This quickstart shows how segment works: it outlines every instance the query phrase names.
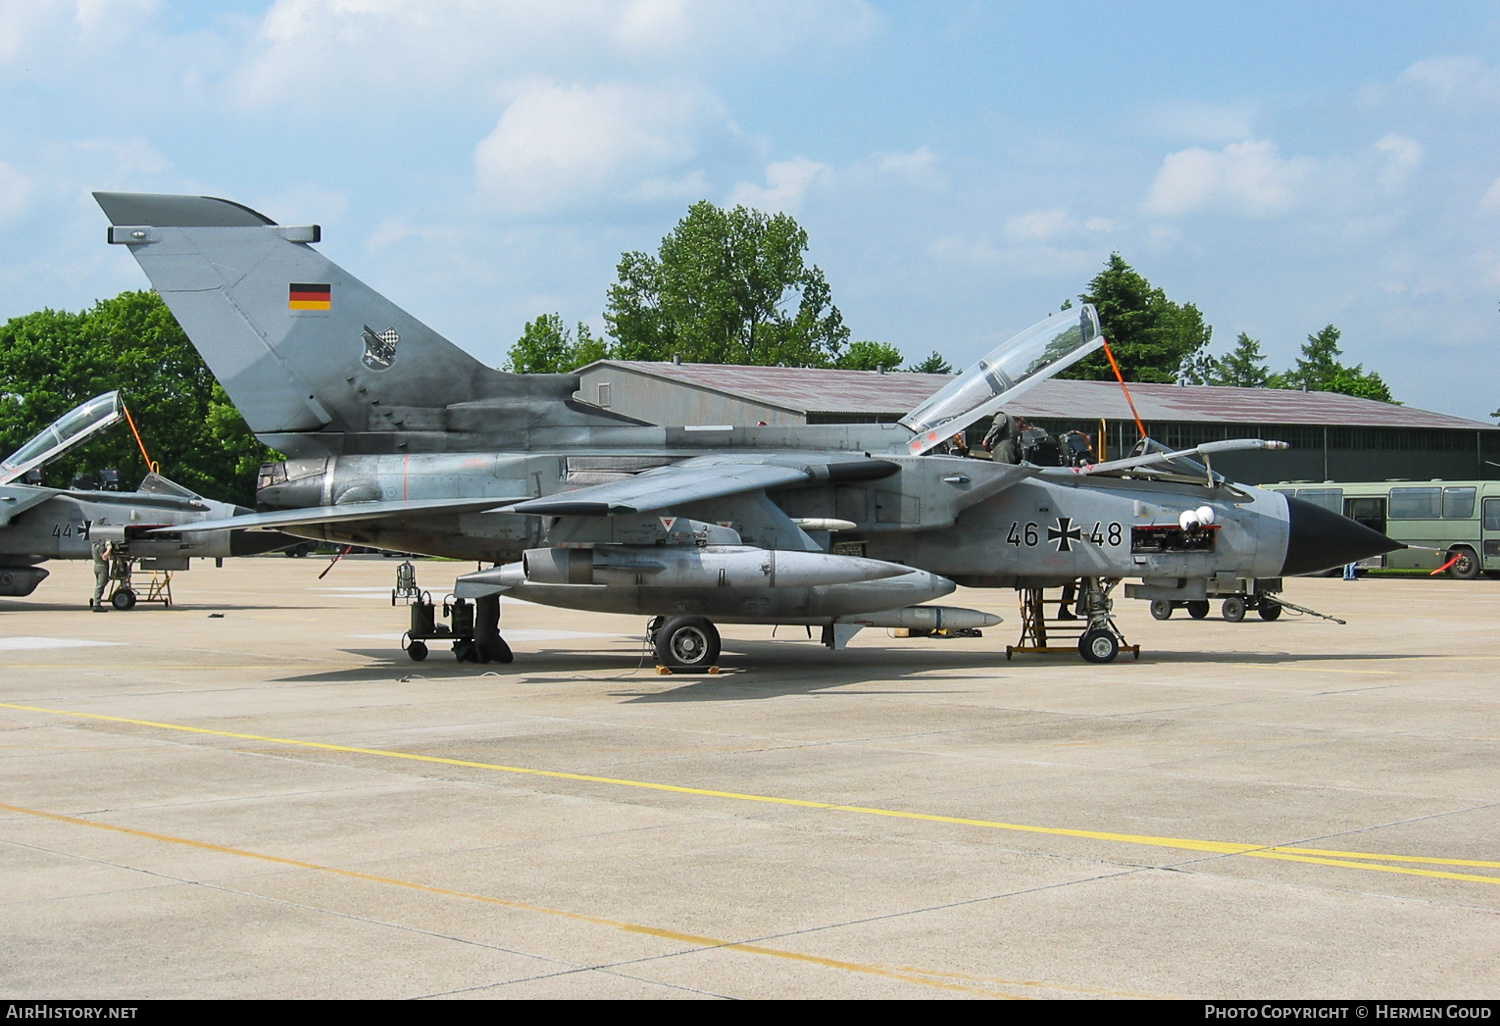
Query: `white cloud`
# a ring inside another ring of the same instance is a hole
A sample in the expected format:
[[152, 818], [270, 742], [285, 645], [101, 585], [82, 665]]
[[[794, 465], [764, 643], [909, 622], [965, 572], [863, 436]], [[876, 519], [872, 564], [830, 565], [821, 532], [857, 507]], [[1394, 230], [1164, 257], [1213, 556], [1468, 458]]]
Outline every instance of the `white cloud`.
[[1493, 211], [1500, 210], [1500, 177], [1497, 177], [1481, 199], [1479, 205], [1480, 209], [1486, 211]]
[[720, 0], [697, 4], [678, 0], [432, 0], [418, 5], [405, 0], [277, 0], [261, 21], [253, 50], [237, 78], [236, 98], [252, 106], [344, 95], [410, 105], [423, 102], [429, 94], [461, 87], [487, 92], [531, 75], [593, 76], [618, 74], [625, 65], [655, 69], [663, 64], [721, 66], [799, 49], [849, 46], [867, 37], [878, 20], [863, 0], [822, 0], [812, 3], [789, 0]]
[[923, 177], [932, 170], [936, 161], [936, 155], [925, 145], [910, 152], [877, 154], [877, 168], [882, 171], [915, 178]]
[[1250, 218], [1271, 217], [1286, 213], [1297, 204], [1300, 189], [1318, 164], [1307, 157], [1282, 158], [1273, 142], [1253, 139], [1230, 144], [1216, 152], [1195, 147], [1167, 155], [1152, 185], [1145, 204], [1148, 213], [1165, 216], [1180, 216], [1204, 210], [1216, 210]]
[[826, 169], [826, 165], [799, 157], [791, 160], [769, 164], [766, 169], [766, 186], [746, 182], [739, 183], [730, 195], [729, 204], [753, 207], [764, 211], [797, 213], [809, 187]]
[[1013, 241], [1045, 241], [1077, 229], [1079, 223], [1066, 210], [1060, 209], [1030, 211], [1007, 219], [1004, 230], [1005, 236]]
[[1394, 134], [1389, 134], [1375, 142], [1375, 149], [1385, 157], [1385, 164], [1377, 174], [1378, 182], [1389, 190], [1398, 189], [1407, 182], [1426, 156], [1421, 144], [1409, 138]]
[[135, 136], [122, 140], [103, 139], [83, 140], [76, 144], [78, 149], [85, 152], [103, 152], [113, 159], [112, 173], [120, 176], [137, 175], [157, 175], [167, 170], [172, 166], [170, 161], [141, 137]]
[[[671, 177], [664, 175], [695, 157], [697, 137], [705, 131], [728, 125], [727, 115], [717, 98], [687, 88], [660, 88], [614, 83], [591, 87], [542, 84], [530, 86], [507, 107], [492, 133], [478, 144], [474, 154], [475, 180], [481, 196], [496, 206], [511, 211], [535, 211], [603, 196], [648, 198], [661, 192]], [[697, 185], [691, 170], [677, 182]]]
[[1252, 119], [1255, 112], [1253, 106], [1215, 104], [1199, 102], [1182, 102], [1154, 106], [1145, 112], [1143, 120], [1148, 131], [1157, 136], [1180, 141], [1192, 141], [1204, 143], [1227, 143], [1246, 139], [1252, 135]]
[[0, 60], [26, 65], [29, 70], [40, 72], [61, 63], [69, 63], [67, 57], [76, 55], [75, 48], [92, 51], [121, 45], [122, 41], [135, 35], [141, 24], [161, 7], [159, 0], [14, 0], [0, 4]]
[[1441, 56], [1420, 60], [1403, 71], [1397, 80], [1397, 86], [1423, 93], [1457, 106], [1488, 106], [1500, 102], [1500, 69], [1473, 57]]

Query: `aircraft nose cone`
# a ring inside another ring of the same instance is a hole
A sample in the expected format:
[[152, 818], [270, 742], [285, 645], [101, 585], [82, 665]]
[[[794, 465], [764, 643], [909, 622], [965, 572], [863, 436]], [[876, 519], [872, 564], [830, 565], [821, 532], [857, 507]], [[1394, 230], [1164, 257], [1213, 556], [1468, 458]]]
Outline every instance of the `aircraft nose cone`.
[[1289, 522], [1287, 551], [1281, 575], [1288, 576], [1329, 569], [1376, 555], [1407, 547], [1379, 532], [1308, 501], [1287, 495]]

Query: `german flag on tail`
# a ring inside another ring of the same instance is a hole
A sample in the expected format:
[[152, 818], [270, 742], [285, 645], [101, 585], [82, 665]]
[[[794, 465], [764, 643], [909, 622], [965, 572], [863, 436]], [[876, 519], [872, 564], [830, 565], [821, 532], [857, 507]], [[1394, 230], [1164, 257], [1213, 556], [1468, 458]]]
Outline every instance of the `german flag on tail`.
[[290, 283], [289, 289], [288, 309], [295, 311], [328, 311], [331, 307], [331, 285], [324, 283]]

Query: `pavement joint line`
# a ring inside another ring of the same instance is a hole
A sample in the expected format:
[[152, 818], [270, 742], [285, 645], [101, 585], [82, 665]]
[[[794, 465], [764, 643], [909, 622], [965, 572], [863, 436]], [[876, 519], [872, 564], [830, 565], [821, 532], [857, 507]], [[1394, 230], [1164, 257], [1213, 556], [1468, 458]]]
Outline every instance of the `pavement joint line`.
[[1009, 831], [1242, 856], [1486, 884], [1500, 887], [1500, 876], [1462, 873], [1359, 861], [1365, 859], [1394, 862], [1500, 869], [1500, 861], [1460, 860], [1442, 858], [1293, 848], [1273, 845], [1121, 833], [1015, 823], [729, 791], [459, 759], [306, 740], [275, 737], [125, 717], [0, 702], [0, 708], [103, 721], [317, 750], [376, 756], [437, 765], [447, 765], [546, 778], [741, 801]]
[[[4, 843], [32, 850], [141, 874], [163, 882], [155, 886], [186, 885], [271, 903], [403, 932], [414, 933], [459, 944], [478, 947], [561, 966], [565, 971], [585, 967], [556, 957], [529, 952], [471, 938], [467, 938], [310, 904], [306, 902], [233, 887], [226, 884], [193, 879], [139, 866], [97, 858], [46, 846], [6, 839]], [[66, 896], [71, 900], [88, 899], [112, 892], [95, 892]], [[77, 820], [83, 824], [105, 829], [121, 829], [87, 820]], [[41, 902], [55, 899], [36, 899]]]
[[[439, 896], [470, 900], [521, 911], [544, 914], [694, 946], [683, 954], [715, 949], [725, 949], [905, 981], [943, 989], [976, 993], [992, 997], [1012, 998], [1016, 995], [943, 980], [948, 974], [940, 970], [894, 970], [874, 965], [833, 959], [746, 942], [738, 942], [653, 927], [582, 913], [364, 872], [85, 819], [0, 802], [0, 809], [56, 822], [114, 832], [140, 838], [418, 891]], [[1050, 984], [1012, 980], [1009, 985], [1052, 988]], [[220, 885], [189, 880], [184, 882], [240, 893]], [[138, 870], [165, 879], [181, 879], [149, 870]]]

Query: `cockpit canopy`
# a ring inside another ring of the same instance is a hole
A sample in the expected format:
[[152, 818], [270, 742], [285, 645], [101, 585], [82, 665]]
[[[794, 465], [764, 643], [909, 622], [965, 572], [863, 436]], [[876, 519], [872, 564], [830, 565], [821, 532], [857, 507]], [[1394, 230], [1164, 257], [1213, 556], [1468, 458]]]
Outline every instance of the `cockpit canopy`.
[[118, 391], [112, 391], [89, 400], [63, 415], [4, 460], [0, 460], [0, 484], [7, 484], [55, 458], [85, 438], [122, 419], [122, 405]]
[[1002, 407], [1004, 403], [1091, 353], [1103, 344], [1097, 313], [1090, 304], [1059, 313], [1011, 337], [899, 421], [916, 433], [909, 446], [914, 455], [924, 453]]

